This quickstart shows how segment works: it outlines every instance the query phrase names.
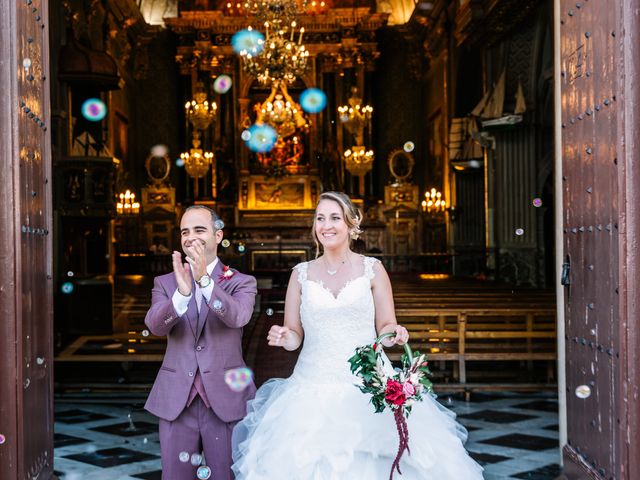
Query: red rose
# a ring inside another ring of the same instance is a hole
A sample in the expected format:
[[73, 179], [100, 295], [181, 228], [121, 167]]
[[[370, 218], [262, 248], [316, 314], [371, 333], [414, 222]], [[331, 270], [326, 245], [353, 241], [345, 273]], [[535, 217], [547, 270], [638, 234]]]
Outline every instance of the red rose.
[[406, 402], [406, 397], [403, 391], [403, 386], [398, 382], [394, 380], [388, 379], [385, 392], [385, 400], [390, 403], [394, 405], [401, 406]]
[[375, 351], [377, 347], [377, 343], [373, 343], [372, 347], [374, 351]]

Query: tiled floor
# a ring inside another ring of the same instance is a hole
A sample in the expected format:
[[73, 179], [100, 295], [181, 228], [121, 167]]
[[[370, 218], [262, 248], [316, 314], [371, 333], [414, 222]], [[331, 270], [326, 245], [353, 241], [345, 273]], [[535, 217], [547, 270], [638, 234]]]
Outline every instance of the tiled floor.
[[[497, 393], [493, 394], [475, 394], [468, 403], [458, 396], [440, 395], [440, 401], [458, 414], [458, 418], [470, 431], [467, 447], [473, 457], [484, 466], [486, 480], [528, 479], [533, 480], [553, 480], [559, 473], [559, 450], [557, 444], [557, 403], [554, 397], [548, 394]], [[140, 399], [133, 399], [130, 405], [86, 404], [59, 402], [56, 406], [55, 468], [62, 480], [160, 479], [159, 447], [156, 420], [142, 409]]]

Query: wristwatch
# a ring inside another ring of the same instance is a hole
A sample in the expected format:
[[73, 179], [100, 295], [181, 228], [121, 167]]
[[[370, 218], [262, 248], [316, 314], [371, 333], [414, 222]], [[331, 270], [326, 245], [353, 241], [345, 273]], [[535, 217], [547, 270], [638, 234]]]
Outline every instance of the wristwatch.
[[200, 288], [205, 288], [210, 285], [210, 284], [212, 280], [210, 276], [206, 274], [205, 274], [198, 280], [196, 280], [196, 282]]

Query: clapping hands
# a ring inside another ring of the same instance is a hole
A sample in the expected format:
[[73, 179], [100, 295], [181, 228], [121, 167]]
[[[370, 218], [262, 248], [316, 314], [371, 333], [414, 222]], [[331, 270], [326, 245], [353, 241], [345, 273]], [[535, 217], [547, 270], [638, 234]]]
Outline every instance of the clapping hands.
[[181, 253], [175, 250], [172, 254], [172, 258], [173, 268], [179, 292], [184, 296], [188, 296], [191, 294], [192, 284], [193, 283], [191, 269], [188, 263], [182, 263]]

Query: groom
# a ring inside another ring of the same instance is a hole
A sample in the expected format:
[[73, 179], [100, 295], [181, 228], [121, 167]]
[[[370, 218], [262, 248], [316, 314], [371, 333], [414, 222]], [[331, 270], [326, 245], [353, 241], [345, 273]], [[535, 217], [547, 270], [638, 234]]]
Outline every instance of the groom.
[[212, 478], [218, 480], [231, 480], [231, 432], [236, 422], [246, 414], [246, 402], [254, 396], [255, 387], [252, 383], [240, 391], [233, 390], [225, 383], [224, 372], [245, 366], [241, 350], [242, 327], [248, 323], [252, 314], [257, 291], [255, 278], [238, 272], [222, 265], [217, 256], [217, 248], [223, 237], [223, 231], [219, 227], [217, 214], [210, 208], [198, 205], [187, 208], [180, 222], [181, 245], [187, 261], [183, 265], [180, 252], [173, 251], [173, 272], [156, 278], [152, 294], [152, 305], [144, 321], [154, 335], [167, 337], [167, 347], [163, 362], [145, 406], [148, 411], [159, 417], [159, 431], [163, 480], [196, 479], [196, 468], [187, 456], [204, 452], [206, 463], [211, 469]]

